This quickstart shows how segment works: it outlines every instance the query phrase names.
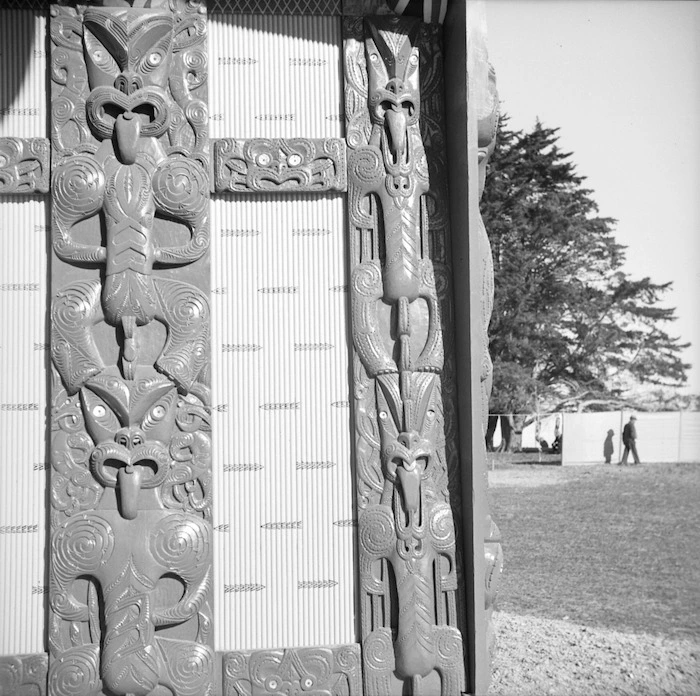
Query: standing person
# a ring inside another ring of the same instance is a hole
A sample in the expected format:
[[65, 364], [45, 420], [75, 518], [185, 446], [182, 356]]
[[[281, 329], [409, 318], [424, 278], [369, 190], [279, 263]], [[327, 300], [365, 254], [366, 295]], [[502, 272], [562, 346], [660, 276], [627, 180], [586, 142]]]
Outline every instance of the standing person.
[[621, 464], [627, 464], [627, 460], [629, 452], [632, 452], [634, 460], [634, 464], [640, 464], [640, 462], [636, 446], [637, 433], [635, 424], [636, 416], [632, 415], [623, 429], [622, 438], [624, 446], [623, 458], [622, 459]]

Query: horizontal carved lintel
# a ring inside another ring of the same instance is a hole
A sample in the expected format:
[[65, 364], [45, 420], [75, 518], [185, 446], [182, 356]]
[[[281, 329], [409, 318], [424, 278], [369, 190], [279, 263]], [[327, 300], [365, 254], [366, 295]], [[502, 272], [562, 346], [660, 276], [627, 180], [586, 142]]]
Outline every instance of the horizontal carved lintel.
[[317, 193], [346, 190], [346, 154], [344, 140], [335, 138], [319, 139], [302, 138], [282, 139], [228, 139], [217, 140], [214, 145], [214, 184], [216, 193], [269, 193], [292, 192]]
[[343, 646], [281, 649], [246, 652], [231, 652], [223, 654], [223, 696], [245, 696], [252, 694], [273, 692], [282, 694], [303, 693], [328, 693], [334, 696], [358, 696], [362, 693], [360, 651], [358, 643]]
[[50, 151], [49, 140], [42, 138], [25, 138], [7, 137], [0, 139], [0, 195], [46, 193], [49, 189], [49, 169]]
[[4, 696], [20, 696], [24, 694], [37, 694], [37, 696], [45, 696], [47, 687], [48, 655], [44, 653], [27, 655], [7, 656], [0, 657], [0, 693]]

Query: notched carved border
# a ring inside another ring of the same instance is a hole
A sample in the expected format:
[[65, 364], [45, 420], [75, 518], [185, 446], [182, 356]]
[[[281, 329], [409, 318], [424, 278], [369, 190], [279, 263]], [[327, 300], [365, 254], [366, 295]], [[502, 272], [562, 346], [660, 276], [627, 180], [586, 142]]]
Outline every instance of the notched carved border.
[[0, 139], [0, 195], [46, 193], [49, 189], [49, 165], [50, 157], [49, 140], [42, 138], [25, 138], [7, 137]]
[[38, 654], [0, 657], [0, 695], [5, 696], [22, 696], [30, 693], [39, 696], [45, 696], [47, 684], [48, 654]]
[[267, 14], [339, 16], [341, 12], [341, 0], [209, 0], [208, 7], [210, 14]]
[[247, 696], [264, 693], [295, 694], [299, 693], [328, 694], [335, 696], [358, 696], [362, 695], [360, 656], [360, 646], [355, 644], [335, 647], [321, 647], [269, 650], [249, 652], [232, 652], [223, 654], [223, 696]]
[[347, 187], [346, 174], [346, 146], [343, 140], [334, 138], [322, 139], [297, 138], [289, 139], [252, 139], [244, 140], [229, 138], [216, 141], [214, 145], [214, 176], [216, 193], [307, 192], [345, 191]]

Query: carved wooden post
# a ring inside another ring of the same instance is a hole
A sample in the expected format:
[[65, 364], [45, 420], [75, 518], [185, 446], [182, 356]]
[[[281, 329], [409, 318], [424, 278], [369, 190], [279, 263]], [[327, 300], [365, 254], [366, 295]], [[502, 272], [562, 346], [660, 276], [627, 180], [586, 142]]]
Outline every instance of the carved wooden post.
[[147, 696], [160, 684], [181, 696], [210, 694], [214, 659], [211, 625], [211, 546], [208, 258], [208, 204], [209, 192], [206, 87], [206, 14], [199, 2], [176, 1], [141, 10], [106, 1], [101, 7], [51, 7], [53, 303], [51, 313], [52, 400], [49, 692], [56, 696], [107, 693]]
[[463, 653], [463, 602], [459, 590], [455, 518], [459, 519], [459, 471], [456, 447], [452, 334], [452, 303], [445, 170], [444, 125], [442, 121], [440, 28], [407, 17], [347, 19], [345, 59], [350, 224], [352, 329], [355, 352], [354, 376], [361, 610], [365, 693], [381, 696], [392, 694], [457, 694], [465, 689]]

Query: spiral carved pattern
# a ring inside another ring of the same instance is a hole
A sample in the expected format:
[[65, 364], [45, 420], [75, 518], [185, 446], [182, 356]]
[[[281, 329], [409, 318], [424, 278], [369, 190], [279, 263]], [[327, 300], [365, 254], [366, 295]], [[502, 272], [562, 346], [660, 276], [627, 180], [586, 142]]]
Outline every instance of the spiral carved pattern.
[[224, 660], [224, 672], [225, 678], [232, 679], [238, 679], [245, 676], [247, 672], [247, 661], [245, 656], [240, 653], [229, 653]]
[[381, 295], [382, 281], [381, 271], [378, 263], [365, 263], [355, 268], [352, 274], [352, 289], [355, 294], [364, 297], [371, 298], [375, 298]]
[[454, 547], [455, 541], [455, 531], [452, 512], [448, 504], [439, 503], [434, 506], [430, 519], [430, 532], [434, 548], [438, 551], [446, 551]]
[[[74, 331], [76, 326], [83, 326], [90, 323], [96, 318], [99, 305], [100, 289], [99, 283], [95, 281], [89, 281], [75, 284], [59, 292], [54, 299], [52, 310], [52, 323], [61, 331], [67, 333]], [[55, 354], [54, 345], [52, 349]]]
[[97, 649], [92, 646], [73, 647], [63, 652], [59, 658], [53, 660], [49, 671], [48, 692], [52, 696], [93, 696], [97, 691], [99, 681], [98, 670]]
[[[196, 77], [198, 73], [206, 70], [207, 66], [207, 56], [202, 50], [190, 50], [185, 52], [183, 62], [187, 69]], [[195, 86], [190, 83], [190, 87]]]
[[374, 558], [384, 558], [390, 555], [396, 541], [396, 534], [394, 526], [394, 519], [390, 508], [378, 505], [370, 507], [363, 512], [359, 520], [359, 542], [363, 551]]
[[77, 218], [95, 211], [103, 194], [105, 185], [105, 177], [103, 169], [94, 158], [84, 155], [76, 155], [64, 160], [54, 171], [52, 179], [53, 204], [63, 213], [72, 217]]
[[[57, 84], [66, 85], [68, 80], [67, 68], [69, 64], [70, 58], [69, 53], [63, 49], [55, 49], [52, 55], [51, 66], [52, 78]], [[60, 32], [54, 32], [59, 35], [60, 35]]]
[[168, 672], [174, 692], [179, 696], [203, 696], [213, 670], [213, 663], [214, 657], [213, 652], [209, 647], [194, 643], [178, 641], [160, 640], [161, 647], [166, 647], [168, 658]]
[[459, 664], [461, 662], [463, 651], [461, 635], [456, 629], [449, 627], [439, 627], [436, 644], [437, 652], [440, 661], [443, 666], [450, 666]]
[[202, 101], [198, 100], [194, 100], [188, 104], [185, 110], [185, 114], [189, 122], [194, 126], [198, 128], [204, 128], [208, 122], [208, 110], [206, 104]]
[[109, 560], [114, 550], [114, 533], [109, 523], [99, 516], [92, 514], [83, 514], [69, 519], [54, 532], [52, 540], [52, 551], [53, 571], [60, 580], [86, 573], [94, 572]]
[[335, 653], [335, 657], [336, 663], [340, 670], [348, 674], [359, 674], [360, 666], [360, 658], [359, 651], [356, 646], [349, 646], [338, 648]]
[[376, 183], [384, 179], [385, 173], [383, 160], [381, 152], [377, 147], [366, 146], [351, 153], [348, 160], [348, 166], [349, 172], [358, 182], [362, 186], [368, 189], [373, 188]]
[[169, 305], [167, 317], [173, 337], [192, 339], [196, 337], [199, 326], [209, 322], [209, 307], [206, 297], [195, 287], [184, 283], [160, 281], [159, 285], [167, 299]]
[[381, 672], [394, 669], [394, 649], [391, 634], [388, 630], [378, 630], [371, 633], [365, 640], [363, 646], [363, 656], [365, 664], [367, 668]]
[[194, 219], [204, 213], [208, 200], [209, 183], [207, 175], [202, 166], [194, 160], [179, 156], [170, 158], [160, 166], [153, 176], [153, 188], [159, 204], [166, 213], [183, 219]]
[[149, 543], [150, 551], [156, 561], [166, 568], [185, 574], [192, 571], [196, 567], [205, 562], [209, 552], [210, 544], [210, 528], [208, 524], [199, 518], [192, 515], [180, 514], [169, 514], [155, 525], [149, 536]]
[[21, 139], [16, 138], [0, 138], [0, 168], [7, 166], [10, 162], [17, 162], [21, 156], [23, 148]]

